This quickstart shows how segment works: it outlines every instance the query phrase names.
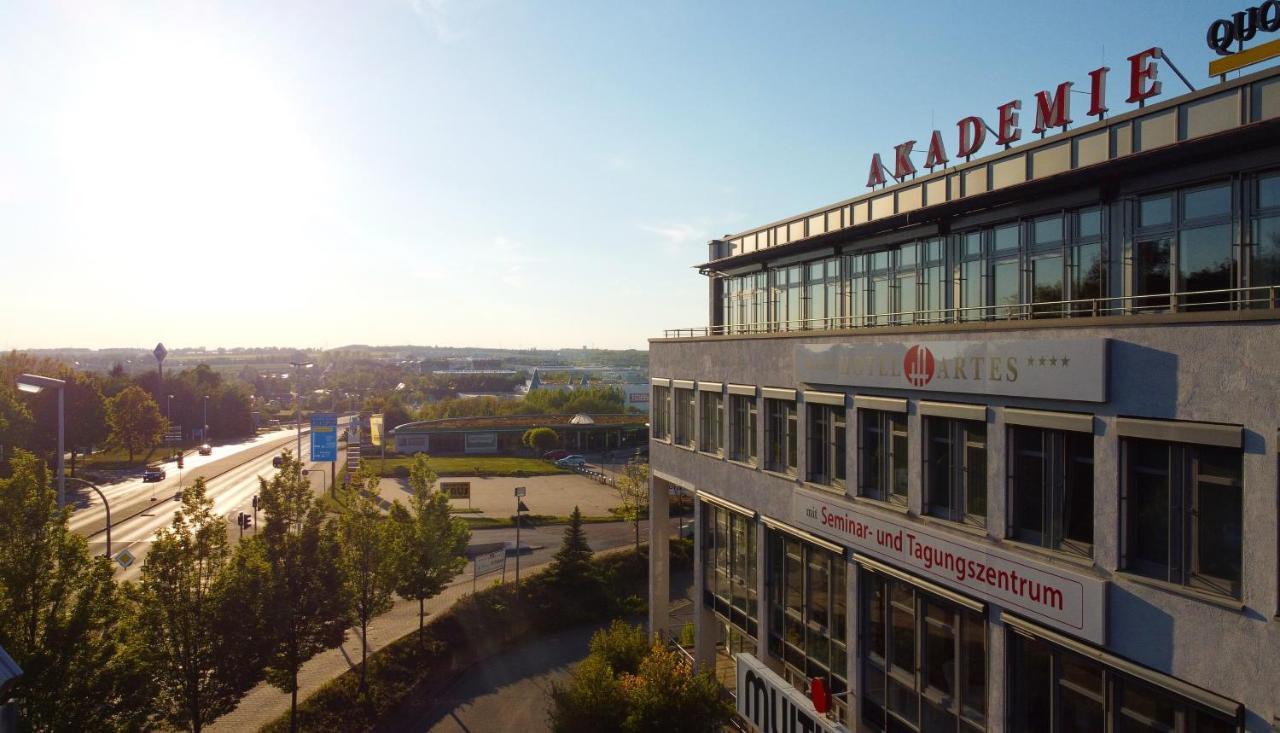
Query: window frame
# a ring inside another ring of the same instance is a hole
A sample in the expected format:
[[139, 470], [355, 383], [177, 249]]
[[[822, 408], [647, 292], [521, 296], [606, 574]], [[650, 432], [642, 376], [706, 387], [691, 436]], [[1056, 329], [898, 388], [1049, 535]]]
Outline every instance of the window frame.
[[[858, 495], [873, 500], [900, 506], [908, 505], [908, 475], [910, 437], [906, 413], [868, 408], [858, 408]], [[872, 464], [878, 469], [874, 488], [868, 477]], [[896, 492], [899, 467], [903, 474], [902, 493]], [[896, 450], [897, 436], [903, 437], [902, 451]]]
[[[798, 458], [797, 451], [798, 413], [795, 400], [765, 397], [765, 448], [764, 465], [766, 470], [795, 477], [798, 472]], [[780, 458], [777, 453], [783, 454]]]
[[[1242, 283], [1242, 248], [1238, 222], [1241, 215], [1240, 197], [1242, 187], [1238, 176], [1200, 181], [1176, 187], [1139, 193], [1130, 197], [1128, 224], [1131, 233], [1126, 261], [1129, 269], [1126, 285], [1126, 310], [1137, 313], [1233, 309], [1238, 307], [1238, 295], [1213, 295], [1208, 303], [1197, 301], [1193, 291], [1186, 290], [1183, 280], [1181, 248], [1183, 235], [1215, 227], [1225, 226], [1230, 240], [1227, 244], [1230, 267], [1227, 289], [1239, 288]], [[1168, 292], [1137, 292], [1142, 274], [1139, 268], [1139, 247], [1162, 240], [1168, 240]], [[1228, 189], [1229, 211], [1189, 219], [1186, 215], [1186, 196], [1224, 186]], [[1170, 217], [1168, 222], [1144, 225], [1140, 217], [1143, 203], [1165, 197], [1170, 199]]]
[[[1080, 495], [1067, 485], [1074, 474], [1073, 467], [1088, 463], [1087, 481], [1088, 511], [1084, 514], [1092, 520], [1095, 497], [1093, 474], [1094, 460], [1093, 434], [1009, 424], [1006, 441], [1006, 499], [1007, 537], [1013, 541], [1059, 552], [1084, 557], [1092, 557], [1094, 542], [1091, 528], [1089, 542], [1067, 536], [1068, 497]], [[1038, 532], [1019, 526], [1018, 504], [1015, 492], [1020, 491], [1019, 460], [1024, 452], [1019, 446], [1019, 435], [1039, 438], [1043, 455], [1041, 469], [1040, 521], [1042, 529]], [[1088, 445], [1088, 461], [1073, 456], [1071, 448]]]
[[807, 404], [808, 419], [806, 439], [808, 446], [806, 465], [806, 480], [811, 483], [843, 489], [846, 483], [845, 461], [847, 453], [847, 410], [843, 405]]
[[721, 391], [705, 390], [698, 390], [697, 398], [699, 403], [698, 416], [699, 425], [698, 436], [698, 451], [713, 455], [724, 456], [724, 419], [725, 415], [723, 395]]
[[[985, 529], [990, 508], [987, 504], [987, 482], [986, 472], [989, 461], [990, 445], [988, 438], [988, 423], [984, 421], [926, 415], [922, 419], [923, 444], [922, 449], [924, 488], [924, 512], [935, 518]], [[933, 427], [946, 424], [948, 486], [946, 487], [948, 504], [944, 505], [935, 499], [940, 490], [933, 485], [933, 464], [941, 460], [936, 455], [935, 443]], [[975, 446], [976, 426], [981, 426], [981, 445], [983, 458], [981, 476], [983, 514], [969, 512], [970, 499], [973, 495], [969, 490], [969, 476], [975, 471], [969, 464], [969, 448]], [[945, 507], [945, 512], [938, 511], [938, 507]]]
[[[757, 441], [759, 426], [759, 411], [758, 398], [753, 395], [744, 395], [730, 394], [728, 416], [729, 432], [728, 459], [753, 466], [759, 466], [758, 445]], [[740, 404], [744, 409], [739, 409]]]
[[697, 390], [691, 388], [673, 387], [674, 417], [674, 433], [673, 440], [674, 444], [695, 450], [697, 443], [696, 433], [697, 427]]

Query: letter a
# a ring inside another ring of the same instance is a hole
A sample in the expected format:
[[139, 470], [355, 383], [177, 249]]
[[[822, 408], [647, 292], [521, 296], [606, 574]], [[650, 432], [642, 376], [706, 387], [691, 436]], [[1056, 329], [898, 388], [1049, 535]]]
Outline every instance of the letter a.
[[867, 187], [873, 187], [878, 184], [883, 185], [886, 181], [884, 174], [885, 168], [878, 153], [874, 153], [872, 158], [869, 175], [867, 182]]
[[948, 159], [943, 142], [941, 133], [935, 129], [932, 134], [924, 166], [931, 169], [939, 165], [945, 165], [948, 161]]

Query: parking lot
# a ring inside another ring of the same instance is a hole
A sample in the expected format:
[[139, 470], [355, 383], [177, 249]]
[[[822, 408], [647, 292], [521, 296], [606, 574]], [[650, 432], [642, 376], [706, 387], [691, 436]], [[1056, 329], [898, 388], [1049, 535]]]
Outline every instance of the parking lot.
[[[576, 504], [585, 516], [607, 516], [609, 508], [621, 504], [614, 488], [577, 474], [517, 478], [499, 477], [443, 477], [440, 482], [470, 482], [471, 499], [451, 499], [451, 505], [458, 510], [475, 509], [474, 516], [510, 517], [516, 512], [514, 489], [519, 486], [526, 487], [525, 503], [531, 514], [561, 516], [570, 514]], [[381, 497], [388, 501], [398, 500], [406, 504], [412, 494], [405, 479], [382, 478], [379, 488]]]

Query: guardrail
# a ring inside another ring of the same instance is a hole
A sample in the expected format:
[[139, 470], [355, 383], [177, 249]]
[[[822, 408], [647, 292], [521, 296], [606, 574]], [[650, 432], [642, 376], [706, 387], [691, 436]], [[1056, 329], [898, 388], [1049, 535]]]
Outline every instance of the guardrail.
[[611, 476], [601, 471], [594, 469], [587, 465], [583, 465], [574, 467], [574, 471], [579, 474], [587, 477], [601, 484], [616, 488], [616, 480]]
[[1096, 317], [1210, 311], [1280, 310], [1280, 285], [1251, 287], [1095, 298], [912, 310], [875, 314], [866, 314], [669, 329], [664, 330], [664, 338], [694, 338], [725, 335], [744, 335], [785, 332], [857, 329], [910, 325], [946, 324]]

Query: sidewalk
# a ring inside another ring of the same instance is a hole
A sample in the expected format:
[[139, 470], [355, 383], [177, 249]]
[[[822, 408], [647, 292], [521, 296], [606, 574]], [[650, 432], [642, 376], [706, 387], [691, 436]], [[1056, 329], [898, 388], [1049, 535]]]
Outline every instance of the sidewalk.
[[[242, 699], [236, 709], [207, 726], [206, 730], [215, 732], [254, 731], [288, 711], [290, 706], [290, 695], [262, 681]], [[322, 652], [306, 662], [299, 671], [299, 704], [325, 684], [358, 664], [360, 657], [360, 640], [358, 628], [348, 629], [347, 640], [339, 647]], [[418, 604], [412, 600], [398, 600], [391, 611], [373, 620], [368, 628], [370, 654], [418, 628]], [[469, 570], [457, 578], [441, 595], [426, 602], [427, 624], [471, 591], [471, 578]], [[632, 549], [626, 545], [596, 552], [596, 557]], [[551, 563], [544, 563], [528, 568], [529, 575], [543, 570]]]

